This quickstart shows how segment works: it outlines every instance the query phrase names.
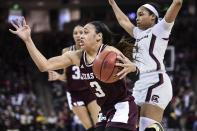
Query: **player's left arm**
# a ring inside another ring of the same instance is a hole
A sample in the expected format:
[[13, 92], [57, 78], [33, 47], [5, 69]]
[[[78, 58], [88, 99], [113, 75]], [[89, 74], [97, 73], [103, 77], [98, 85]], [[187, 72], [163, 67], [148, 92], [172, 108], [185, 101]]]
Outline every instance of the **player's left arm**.
[[171, 23], [174, 22], [182, 6], [183, 0], [173, 0], [173, 1], [166, 13], [164, 17], [164, 18], [167, 23]]
[[118, 54], [117, 57], [118, 62], [117, 60], [116, 65], [117, 66], [124, 68], [119, 72], [116, 74], [119, 78], [120, 79], [124, 78], [127, 75], [131, 73], [136, 72], [137, 68], [137, 66], [126, 57], [122, 54], [122, 52], [118, 50], [119, 49], [112, 47], [114, 46], [107, 46], [105, 49], [105, 51], [112, 51], [117, 53]]

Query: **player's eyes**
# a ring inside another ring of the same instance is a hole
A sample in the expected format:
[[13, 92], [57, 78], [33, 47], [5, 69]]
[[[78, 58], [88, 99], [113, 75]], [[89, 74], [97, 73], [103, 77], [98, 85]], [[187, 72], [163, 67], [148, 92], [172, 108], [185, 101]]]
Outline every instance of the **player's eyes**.
[[138, 13], [138, 16], [143, 16], [143, 13]]

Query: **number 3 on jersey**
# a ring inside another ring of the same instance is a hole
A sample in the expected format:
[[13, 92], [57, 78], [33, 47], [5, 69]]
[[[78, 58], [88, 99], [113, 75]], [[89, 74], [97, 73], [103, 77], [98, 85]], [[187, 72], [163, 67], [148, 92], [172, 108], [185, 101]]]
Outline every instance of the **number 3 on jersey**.
[[81, 78], [80, 69], [78, 66], [73, 66], [72, 69], [73, 72], [72, 77], [74, 80], [79, 80]]
[[90, 85], [93, 89], [94, 87], [96, 91], [95, 95], [98, 97], [104, 97], [105, 95], [105, 94], [101, 88], [101, 86], [95, 81], [91, 82], [90, 81]]

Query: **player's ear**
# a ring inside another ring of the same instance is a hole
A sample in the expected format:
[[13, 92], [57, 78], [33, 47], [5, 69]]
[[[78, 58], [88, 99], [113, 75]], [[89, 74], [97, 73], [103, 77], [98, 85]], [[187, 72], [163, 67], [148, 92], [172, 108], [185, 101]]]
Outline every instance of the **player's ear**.
[[96, 39], [97, 42], [101, 40], [103, 38], [102, 33], [98, 33]]
[[151, 20], [154, 21], [155, 21], [156, 17], [156, 16], [152, 14], [151, 16]]

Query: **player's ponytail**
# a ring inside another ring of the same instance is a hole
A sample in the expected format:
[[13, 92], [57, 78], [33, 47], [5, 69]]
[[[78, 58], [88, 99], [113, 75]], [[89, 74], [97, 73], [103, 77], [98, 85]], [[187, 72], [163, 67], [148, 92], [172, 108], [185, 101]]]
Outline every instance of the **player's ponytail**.
[[136, 60], [135, 59], [133, 56], [133, 54], [136, 50], [137, 52], [137, 48], [134, 44], [134, 42], [133, 42], [131, 37], [125, 38], [127, 37], [123, 36], [120, 41], [116, 44], [114, 46], [118, 49], [128, 58], [132, 61]]

